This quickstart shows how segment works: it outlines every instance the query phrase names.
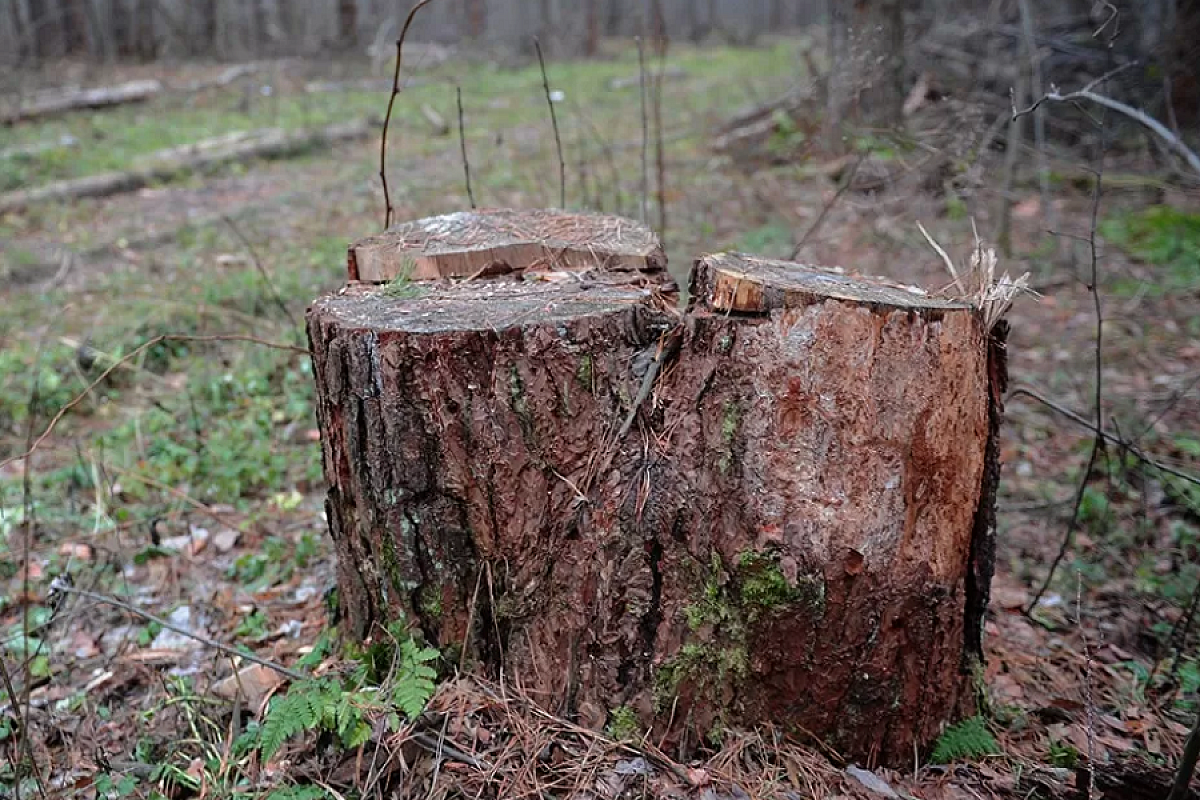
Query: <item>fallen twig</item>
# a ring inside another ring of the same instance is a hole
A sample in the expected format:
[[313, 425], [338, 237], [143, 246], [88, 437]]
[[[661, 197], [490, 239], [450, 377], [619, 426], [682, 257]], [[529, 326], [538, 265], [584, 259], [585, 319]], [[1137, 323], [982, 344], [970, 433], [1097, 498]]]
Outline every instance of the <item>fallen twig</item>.
[[59, 593], [75, 595], [120, 609], [154, 623], [165, 629], [198, 642], [222, 653], [240, 658], [270, 669], [295, 681], [307, 680], [309, 675], [279, 664], [245, 650], [233, 647], [173, 624], [169, 621], [152, 613], [139, 608], [117, 598], [74, 587], [64, 580], [57, 578], [51, 583], [50, 594]]

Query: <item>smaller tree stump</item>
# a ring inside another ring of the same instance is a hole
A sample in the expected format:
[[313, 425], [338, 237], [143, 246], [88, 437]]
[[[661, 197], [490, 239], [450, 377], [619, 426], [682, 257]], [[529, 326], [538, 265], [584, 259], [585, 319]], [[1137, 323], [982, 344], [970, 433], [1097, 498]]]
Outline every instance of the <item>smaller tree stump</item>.
[[[308, 314], [328, 493], [328, 518], [339, 556], [339, 585], [352, 628], [360, 634], [389, 619], [406, 618], [449, 656], [513, 682], [548, 707], [596, 727], [621, 708], [685, 752], [729, 726], [770, 722], [818, 736], [854, 759], [903, 764], [971, 703], [970, 676], [987, 596], [995, 456], [989, 337], [980, 314], [971, 306], [814, 268], [732, 254], [706, 256], [693, 269], [690, 307], [681, 314], [662, 285], [634, 286], [579, 252], [577, 264], [594, 272], [594, 281], [559, 271], [531, 281], [520, 272], [457, 283], [444, 280], [400, 290], [357, 284], [317, 301]], [[478, 270], [495, 255], [452, 262], [456, 271]]]
[[548, 271], [595, 269], [657, 273], [665, 269], [666, 259], [657, 237], [646, 227], [619, 217], [545, 210], [494, 209], [460, 212], [398, 224], [384, 233], [361, 240], [350, 247], [348, 262], [350, 280], [385, 282], [401, 276], [412, 280], [479, 277], [526, 269]]

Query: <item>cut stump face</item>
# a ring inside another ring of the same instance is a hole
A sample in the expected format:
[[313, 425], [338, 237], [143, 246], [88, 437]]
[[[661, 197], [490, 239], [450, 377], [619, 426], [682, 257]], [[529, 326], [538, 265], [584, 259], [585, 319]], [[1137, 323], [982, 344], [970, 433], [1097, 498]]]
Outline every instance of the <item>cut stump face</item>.
[[981, 506], [991, 502], [985, 479], [989, 436], [988, 345], [979, 315], [970, 307], [794, 264], [727, 254], [702, 258], [693, 269], [691, 305], [682, 315], [664, 303], [661, 289], [600, 281], [496, 279], [415, 285], [406, 297], [359, 285], [316, 301], [309, 314], [331, 529], [338, 548], [340, 591], [353, 629], [366, 636], [376, 624], [403, 616], [455, 664], [460, 658], [525, 690], [549, 709], [598, 727], [622, 707], [686, 752], [726, 727], [770, 723], [799, 735], [816, 735], [854, 759], [904, 764], [970, 701], [966, 632], [979, 624], [969, 583]]

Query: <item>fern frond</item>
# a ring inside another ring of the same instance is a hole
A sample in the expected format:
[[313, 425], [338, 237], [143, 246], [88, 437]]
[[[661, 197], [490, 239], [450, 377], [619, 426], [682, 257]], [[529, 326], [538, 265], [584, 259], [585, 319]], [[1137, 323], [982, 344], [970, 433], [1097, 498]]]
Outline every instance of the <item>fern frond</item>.
[[998, 754], [1000, 750], [998, 743], [988, 729], [983, 716], [976, 716], [960, 722], [944, 731], [938, 740], [931, 758], [932, 762], [941, 764], [980, 758], [985, 756]]

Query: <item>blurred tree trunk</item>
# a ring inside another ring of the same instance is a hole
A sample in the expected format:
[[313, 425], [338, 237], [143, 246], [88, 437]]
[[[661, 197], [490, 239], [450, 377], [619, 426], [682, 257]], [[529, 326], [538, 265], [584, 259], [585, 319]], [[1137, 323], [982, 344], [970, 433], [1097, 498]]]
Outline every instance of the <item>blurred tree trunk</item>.
[[585, 57], [594, 57], [599, 51], [600, 27], [600, 10], [596, 2], [588, 2], [586, 6], [584, 53]]
[[606, 7], [605, 27], [606, 35], [611, 37], [621, 35], [621, 30], [622, 10], [620, 0], [608, 0]]
[[905, 95], [904, 0], [827, 0], [827, 27], [830, 68], [827, 85], [827, 138], [830, 146], [839, 150], [848, 128], [892, 126], [900, 120]]
[[61, 17], [62, 37], [66, 55], [71, 56], [81, 56], [89, 53], [85, 7], [87, 0], [62, 0], [62, 13]]
[[358, 9], [357, 0], [338, 0], [338, 38], [339, 46], [347, 49], [355, 47], [357, 43], [358, 19]]
[[53, 58], [61, 55], [61, 42], [58, 35], [60, 30], [57, 4], [51, 0], [29, 0], [29, 21], [34, 55], [37, 59], [42, 60]]
[[465, 6], [463, 16], [467, 24], [467, 37], [472, 40], [482, 40], [487, 32], [487, 0], [465, 0]]
[[9, 7], [14, 32], [17, 42], [17, 63], [22, 63], [31, 55], [33, 49], [30, 42], [29, 19], [29, 8], [26, 0], [14, 0]]

